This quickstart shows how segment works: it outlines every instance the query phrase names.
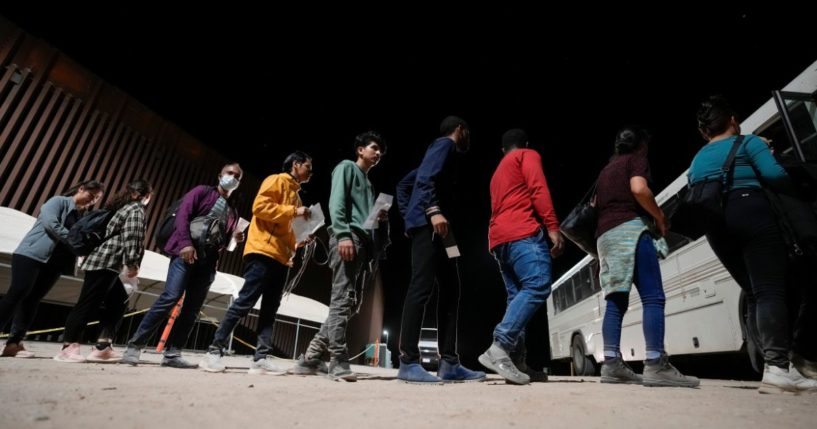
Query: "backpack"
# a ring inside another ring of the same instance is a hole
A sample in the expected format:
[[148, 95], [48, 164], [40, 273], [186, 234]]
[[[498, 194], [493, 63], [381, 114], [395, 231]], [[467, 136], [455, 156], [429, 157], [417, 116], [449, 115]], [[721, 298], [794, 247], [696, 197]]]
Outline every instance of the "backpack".
[[163, 213], [157, 225], [156, 231], [154, 235], [155, 241], [161, 252], [164, 253], [164, 247], [175, 230], [175, 219], [183, 198], [180, 198], [171, 204]]
[[108, 239], [120, 233], [116, 232], [110, 236], [106, 236], [106, 232], [108, 224], [116, 212], [105, 208], [91, 211], [79, 219], [69, 230], [67, 240], [68, 245], [73, 254], [80, 256], [86, 256]]

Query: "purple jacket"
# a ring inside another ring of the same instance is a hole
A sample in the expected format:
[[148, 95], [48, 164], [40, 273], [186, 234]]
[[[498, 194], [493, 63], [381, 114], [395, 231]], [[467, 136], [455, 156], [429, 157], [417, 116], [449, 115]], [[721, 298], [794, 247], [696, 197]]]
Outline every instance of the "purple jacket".
[[[205, 215], [213, 208], [219, 196], [217, 189], [213, 186], [199, 185], [192, 189], [184, 196], [176, 214], [175, 223], [175, 230], [164, 246], [164, 251], [169, 254], [177, 257], [182, 248], [193, 245], [190, 235], [190, 222], [197, 217]], [[231, 207], [228, 211], [227, 233], [231, 236], [237, 224], [238, 216], [236, 210]]]

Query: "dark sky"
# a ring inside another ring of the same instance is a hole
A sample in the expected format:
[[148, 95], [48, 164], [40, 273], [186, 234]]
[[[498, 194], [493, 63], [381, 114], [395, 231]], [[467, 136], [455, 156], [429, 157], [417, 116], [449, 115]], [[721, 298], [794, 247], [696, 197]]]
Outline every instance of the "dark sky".
[[[399, 178], [418, 164], [427, 145], [435, 138], [441, 118], [452, 113], [464, 117], [472, 126], [472, 151], [465, 156], [460, 181], [460, 205], [468, 215], [456, 226], [463, 249], [463, 321], [480, 333], [474, 350], [490, 342], [490, 327], [501, 317], [504, 290], [486, 248], [490, 175], [501, 157], [499, 138], [507, 128], [526, 128], [533, 148], [540, 150], [558, 214], [563, 217], [581, 197], [611, 154], [613, 135], [624, 124], [641, 124], [655, 135], [650, 154], [656, 193], [683, 171], [702, 142], [695, 131], [694, 113], [700, 100], [713, 93], [725, 94], [743, 116], [749, 114], [817, 58], [811, 23], [803, 11], [755, 7], [660, 6], [626, 10], [578, 4], [574, 7], [500, 7], [483, 11], [453, 7], [420, 8], [410, 3], [371, 7], [309, 4], [298, 10], [267, 6], [179, 10], [138, 4], [83, 10], [73, 6], [48, 6], [48, 11], [30, 1], [0, 5], [0, 13], [36, 36], [42, 38], [204, 142], [238, 161], [259, 178], [278, 171], [285, 154], [301, 148], [315, 157], [316, 176], [306, 188], [305, 200], [327, 202], [331, 167], [350, 154], [353, 136], [370, 128], [382, 132], [389, 145], [389, 153], [370, 176], [377, 189], [390, 192]], [[402, 225], [393, 212], [395, 239], [387, 272], [387, 326], [395, 333], [408, 274], [407, 243], [400, 236]], [[574, 249], [555, 264], [561, 273], [581, 257]]]

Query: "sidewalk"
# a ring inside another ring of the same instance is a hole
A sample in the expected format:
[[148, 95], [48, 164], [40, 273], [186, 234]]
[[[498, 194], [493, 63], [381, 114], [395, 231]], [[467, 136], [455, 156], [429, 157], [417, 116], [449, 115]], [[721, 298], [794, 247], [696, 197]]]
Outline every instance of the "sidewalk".
[[[502, 428], [678, 428], [711, 427], [720, 429], [765, 427], [812, 428], [817, 420], [817, 395], [759, 395], [756, 382], [704, 380], [700, 389], [666, 388], [599, 384], [596, 377], [553, 377], [550, 382], [519, 386], [508, 385], [494, 374], [486, 382], [426, 386], [408, 385], [395, 379], [396, 370], [353, 365], [353, 369], [362, 375], [357, 383], [336, 382], [321, 376], [274, 376], [246, 374], [250, 357], [225, 356], [228, 372], [212, 374], [196, 369], [183, 370], [158, 366], [162, 355], [143, 352], [144, 363], [136, 367], [118, 364], [66, 364], [49, 359], [59, 350], [59, 343], [30, 343], [26, 345], [43, 358], [30, 359], [0, 358], [0, 402], [3, 406], [2, 428], [49, 428], [53, 427], [110, 428], [221, 428], [263, 426], [274, 428], [363, 428]], [[281, 359], [276, 363], [288, 368], [295, 364], [293, 360]], [[187, 352], [186, 358], [196, 361], [200, 356]], [[91, 346], [82, 346], [86, 354]]]

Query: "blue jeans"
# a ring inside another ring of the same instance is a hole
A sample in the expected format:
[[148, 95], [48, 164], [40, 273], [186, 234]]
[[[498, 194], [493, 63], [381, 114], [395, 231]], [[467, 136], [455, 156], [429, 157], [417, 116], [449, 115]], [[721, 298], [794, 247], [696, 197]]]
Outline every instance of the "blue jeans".
[[191, 332], [197, 316], [203, 304], [210, 286], [215, 278], [217, 254], [210, 257], [199, 259], [193, 264], [187, 264], [178, 256], [173, 257], [169, 265], [167, 279], [164, 290], [144, 317], [137, 330], [127, 344], [132, 347], [143, 348], [150, 338], [169, 315], [180, 298], [184, 295], [184, 300], [180, 313], [175, 321], [171, 332], [166, 342], [165, 355], [171, 357], [180, 355], [180, 351], [187, 341]]
[[227, 311], [219, 327], [209, 348], [210, 352], [222, 352], [228, 345], [229, 337], [240, 319], [247, 315], [263, 294], [263, 298], [259, 314], [257, 333], [258, 337], [254, 360], [264, 359], [268, 355], [272, 354], [272, 337], [275, 318], [279, 307], [286, 278], [288, 267], [270, 257], [258, 254], [250, 254], [245, 257], [244, 284], [239, 294]]
[[[646, 342], [647, 359], [654, 359], [664, 352], [664, 337], [665, 325], [664, 314], [665, 298], [659, 264], [655, 247], [651, 235], [644, 233], [639, 239], [636, 250], [634, 281], [641, 300], [643, 311], [643, 331]], [[628, 308], [629, 300], [629, 294], [625, 292], [613, 292], [606, 297], [607, 303], [602, 329], [604, 345], [605, 357], [620, 356], [620, 342], [623, 317]]]
[[525, 328], [534, 314], [546, 300], [551, 291], [552, 278], [551, 273], [551, 258], [547, 241], [544, 236], [544, 232], [540, 230], [536, 235], [512, 242], [500, 244], [493, 249], [493, 254], [498, 263], [508, 294], [508, 302], [505, 314], [502, 321], [497, 325], [494, 331], [494, 340], [506, 351], [510, 353], [516, 352], [518, 346], [524, 347]]

